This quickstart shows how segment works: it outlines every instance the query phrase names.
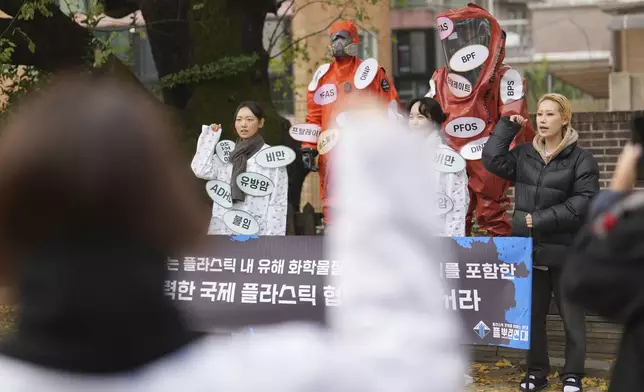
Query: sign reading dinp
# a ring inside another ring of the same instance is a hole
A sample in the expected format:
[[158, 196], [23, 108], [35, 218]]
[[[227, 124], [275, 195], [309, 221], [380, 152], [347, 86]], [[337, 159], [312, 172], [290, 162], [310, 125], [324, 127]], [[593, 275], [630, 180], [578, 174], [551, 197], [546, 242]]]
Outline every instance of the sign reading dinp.
[[[165, 286], [165, 294], [179, 303], [196, 329], [202, 331], [248, 327], [294, 320], [324, 323], [326, 307], [342, 306], [342, 289], [335, 284], [332, 278], [342, 273], [342, 261], [327, 259], [323, 253], [323, 236], [271, 236], [255, 238], [240, 237], [210, 236], [202, 246], [181, 257], [169, 259], [167, 265], [170, 276]], [[450, 251], [448, 258], [435, 264], [437, 271], [447, 284], [442, 300], [446, 308], [458, 313], [465, 327], [464, 344], [496, 345], [524, 349], [529, 349], [529, 331], [531, 306], [531, 240], [527, 238], [507, 238], [468, 237], [464, 238], [443, 238]]]

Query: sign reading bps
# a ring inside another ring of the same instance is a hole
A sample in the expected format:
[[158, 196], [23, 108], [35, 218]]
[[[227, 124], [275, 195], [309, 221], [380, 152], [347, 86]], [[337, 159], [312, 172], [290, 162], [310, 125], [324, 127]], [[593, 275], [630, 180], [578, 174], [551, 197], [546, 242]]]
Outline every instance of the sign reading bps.
[[[342, 289], [335, 284], [333, 277], [341, 274], [343, 261], [326, 259], [323, 252], [323, 237], [283, 236], [253, 238], [243, 237], [210, 236], [200, 248], [180, 257], [168, 259], [169, 280], [165, 283], [165, 294], [177, 302], [187, 315], [195, 329], [208, 332], [224, 331], [287, 321], [303, 320], [323, 324], [325, 320], [325, 307], [342, 306]], [[465, 344], [495, 345], [529, 350], [530, 335], [532, 250], [531, 240], [527, 238], [505, 238], [465, 237], [444, 239], [451, 249], [449, 260], [444, 260], [435, 266], [447, 285], [443, 298], [446, 308], [458, 313], [466, 329]]]

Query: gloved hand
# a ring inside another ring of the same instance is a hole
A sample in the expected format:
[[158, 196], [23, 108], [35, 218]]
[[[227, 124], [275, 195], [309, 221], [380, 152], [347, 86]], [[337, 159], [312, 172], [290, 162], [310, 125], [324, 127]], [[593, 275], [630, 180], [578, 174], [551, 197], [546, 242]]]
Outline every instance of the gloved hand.
[[318, 154], [318, 151], [311, 148], [302, 148], [301, 150], [302, 156], [302, 160], [305, 168], [310, 171], [317, 172], [319, 169], [315, 162], [315, 158]]

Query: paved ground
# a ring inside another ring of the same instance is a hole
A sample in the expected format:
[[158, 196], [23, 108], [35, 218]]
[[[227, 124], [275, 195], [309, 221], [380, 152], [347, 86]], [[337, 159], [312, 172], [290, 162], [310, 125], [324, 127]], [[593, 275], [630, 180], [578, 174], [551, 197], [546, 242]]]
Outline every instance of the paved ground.
[[[494, 363], [474, 363], [471, 367], [471, 374], [476, 382], [469, 386], [467, 392], [517, 392], [519, 384], [523, 376], [522, 371], [515, 367], [508, 360], [505, 360]], [[591, 371], [589, 375], [591, 377], [583, 379], [584, 392], [592, 392], [607, 391], [608, 387], [608, 372], [604, 371]], [[550, 376], [551, 386], [545, 391], [562, 391], [562, 386], [556, 373]]]

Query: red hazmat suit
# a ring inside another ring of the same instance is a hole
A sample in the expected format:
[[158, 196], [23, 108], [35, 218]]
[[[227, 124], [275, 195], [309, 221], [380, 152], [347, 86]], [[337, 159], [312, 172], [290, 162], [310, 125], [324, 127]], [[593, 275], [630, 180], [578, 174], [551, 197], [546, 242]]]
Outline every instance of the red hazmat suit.
[[[506, 192], [511, 184], [487, 171], [481, 161], [482, 149], [500, 117], [518, 114], [528, 118], [525, 82], [518, 71], [503, 63], [505, 55], [505, 34], [495, 19], [483, 8], [470, 4], [465, 8], [446, 11], [437, 17], [437, 27], [445, 55], [447, 65], [436, 70], [431, 78], [429, 95], [436, 99], [448, 115], [442, 130], [448, 145], [461, 154], [466, 160], [469, 179], [470, 201], [466, 225], [466, 233], [471, 233], [472, 217], [475, 213], [478, 224], [492, 236], [508, 236], [511, 228], [506, 212], [511, 204]], [[515, 138], [513, 145], [531, 141], [534, 135], [532, 124], [528, 123]]]
[[[398, 112], [399, 100], [398, 94], [393, 84], [386, 74], [384, 68], [380, 67], [375, 59], [362, 60], [357, 55], [357, 46], [360, 42], [356, 24], [346, 21], [334, 23], [330, 28], [329, 33], [332, 43], [329, 49], [332, 53], [334, 38], [339, 34], [343, 34], [351, 41], [348, 46], [354, 50], [344, 50], [344, 54], [335, 53], [333, 61], [329, 64], [323, 64], [316, 71], [308, 87], [306, 123], [320, 126], [323, 132], [335, 126], [338, 115], [351, 109], [351, 102], [358, 103], [365, 96], [375, 97], [385, 105], [390, 105], [390, 109]], [[329, 223], [330, 219], [329, 213], [333, 204], [328, 192], [329, 178], [331, 172], [329, 168], [331, 158], [329, 154], [319, 156], [318, 160], [320, 184], [320, 194], [323, 204], [324, 223]], [[310, 143], [302, 143], [302, 149], [310, 148], [317, 151], [317, 145]]]

